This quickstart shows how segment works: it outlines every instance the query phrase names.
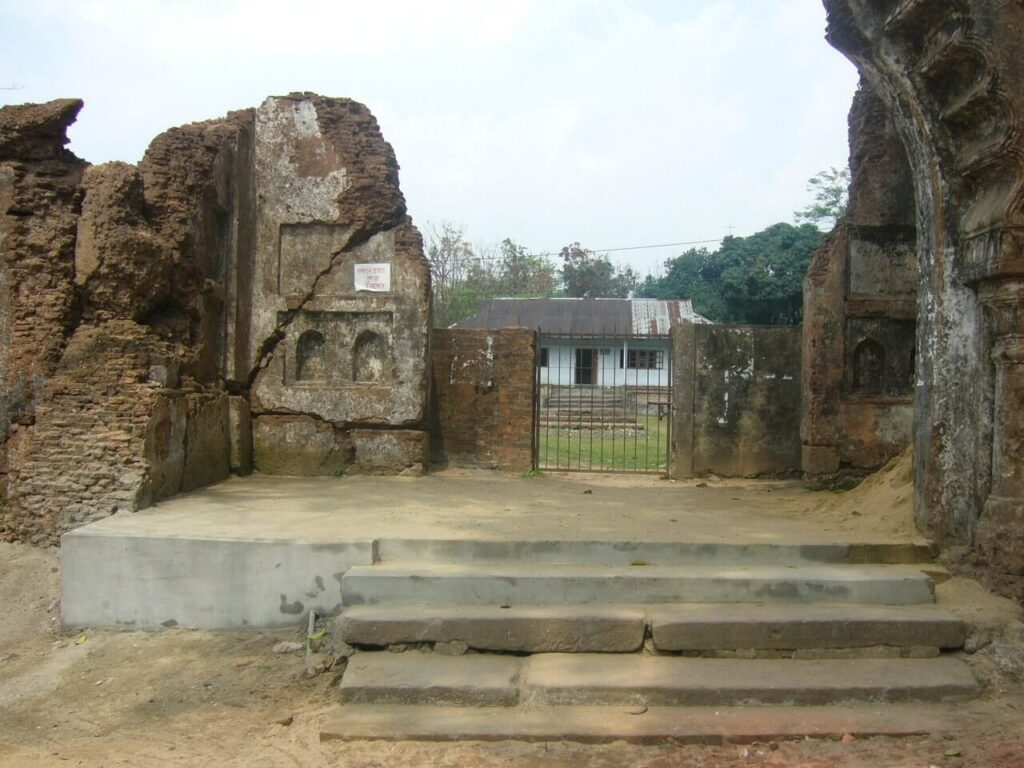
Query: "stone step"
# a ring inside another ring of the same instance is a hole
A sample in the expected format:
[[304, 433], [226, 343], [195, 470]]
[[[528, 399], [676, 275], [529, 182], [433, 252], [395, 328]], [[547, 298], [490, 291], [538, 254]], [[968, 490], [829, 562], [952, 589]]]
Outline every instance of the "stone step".
[[937, 705], [905, 704], [831, 707], [662, 707], [554, 706], [483, 708], [377, 705], [346, 705], [330, 716], [321, 731], [321, 740], [457, 741], [462, 740], [576, 741], [590, 743], [622, 741], [647, 744], [671, 740], [678, 743], [720, 744], [807, 738], [836, 738], [849, 733], [858, 737], [887, 736], [943, 735], [956, 731], [955, 711]]
[[935, 656], [943, 649], [962, 648], [966, 631], [961, 619], [934, 605], [899, 606], [810, 604], [732, 604], [606, 605], [514, 605], [507, 608], [485, 605], [366, 605], [349, 607], [336, 621], [340, 638], [351, 645], [384, 646], [400, 644], [464, 642], [471, 649], [522, 653], [583, 652], [625, 653], [640, 650], [648, 626], [656, 649], [665, 652], [689, 652], [766, 650], [793, 651], [797, 657], [851, 655], [894, 656]]
[[557, 401], [552, 400], [541, 408], [541, 413], [550, 412], [574, 413], [609, 412], [616, 412], [625, 413], [627, 404], [620, 400], [602, 400], [576, 399], [570, 400], [566, 399]]
[[898, 703], [919, 701], [935, 703], [961, 701], [977, 696], [980, 688], [966, 664], [952, 657], [929, 659], [754, 660], [688, 658], [637, 654], [539, 654], [523, 658], [500, 655], [472, 654], [454, 657], [417, 650], [400, 654], [380, 652], [354, 654], [340, 684], [343, 704], [425, 704], [449, 706], [572, 705], [641, 706], [829, 705], [848, 702]]
[[342, 578], [342, 605], [346, 607], [365, 604], [459, 604], [494, 605], [619, 603], [634, 604], [695, 602], [734, 603], [821, 602], [840, 603], [917, 604], [933, 602], [933, 583], [928, 575], [908, 565], [809, 565], [803, 566], [749, 565], [601, 566], [542, 564], [383, 563], [371, 566], [353, 566]]
[[979, 685], [966, 665], [958, 659], [947, 657], [927, 659], [762, 660], [708, 659], [642, 655], [545, 654], [528, 657], [520, 676], [520, 701], [533, 704], [670, 705], [704, 706], [752, 704], [777, 705], [826, 705], [852, 701], [895, 703], [917, 701], [936, 702], [965, 700], [979, 695]]
[[962, 648], [966, 635], [966, 626], [960, 618], [934, 605], [911, 605], [907, 606], [811, 604], [758, 605], [685, 604], [650, 607], [651, 636], [655, 647], [662, 651], [699, 651], [729, 649], [772, 649], [776, 650], [861, 649], [883, 647], [921, 651]]
[[644, 609], [630, 606], [589, 605], [542, 605], [514, 606], [504, 609], [497, 606], [459, 605], [367, 605], [348, 608], [337, 620], [338, 632], [342, 640], [351, 645], [387, 646], [396, 644], [464, 642], [471, 648], [483, 650], [532, 653], [553, 652], [632, 652], [640, 649], [644, 641], [647, 619]]
[[[595, 416], [591, 418], [569, 417], [543, 417], [539, 423], [542, 428], [551, 429], [574, 430], [580, 431], [614, 429], [626, 429], [641, 432], [645, 430], [645, 426], [637, 422], [635, 418], [608, 416]], [[605, 442], [611, 447], [612, 439], [610, 435]], [[640, 439], [641, 444], [649, 438], [644, 437]], [[568, 443], [569, 439], [565, 438], [564, 442]], [[651, 441], [657, 437], [650, 437]], [[620, 443], [623, 438], [619, 437]]]
[[474, 654], [456, 657], [414, 650], [399, 654], [386, 652], [358, 653], [350, 657], [340, 688], [343, 704], [404, 704], [508, 707], [515, 704], [519, 697], [517, 683], [523, 660], [512, 656]]
[[762, 543], [662, 541], [538, 540], [426, 539], [382, 538], [376, 542], [376, 558], [381, 562], [400, 561], [485, 562], [538, 563], [628, 566], [637, 562], [653, 565], [674, 565], [707, 563], [796, 565], [814, 563], [853, 564], [926, 564], [934, 560], [934, 547], [927, 543]]

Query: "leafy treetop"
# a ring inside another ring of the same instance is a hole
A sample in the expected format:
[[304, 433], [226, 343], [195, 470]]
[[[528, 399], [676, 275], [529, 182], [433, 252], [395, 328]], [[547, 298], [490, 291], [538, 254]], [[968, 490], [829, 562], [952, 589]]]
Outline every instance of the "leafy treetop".
[[692, 300], [695, 311], [716, 322], [763, 324], [798, 324], [802, 319], [802, 283], [811, 255], [821, 242], [823, 233], [810, 223], [798, 227], [785, 223], [779, 223], [748, 237], [726, 237], [717, 251], [711, 252], [704, 248], [691, 249], [665, 262], [666, 273], [659, 277], [648, 276], [640, 286], [638, 295], [651, 298], [687, 298]]
[[574, 242], [562, 248], [560, 254], [563, 263], [562, 278], [566, 296], [577, 298], [628, 298], [638, 285], [638, 277], [630, 267], [617, 267], [611, 263], [606, 255], [597, 255], [592, 251], [581, 247], [579, 242]]
[[796, 223], [810, 223], [830, 230], [845, 213], [848, 202], [848, 190], [850, 182], [850, 172], [848, 166], [841, 169], [832, 167], [817, 174], [808, 180], [807, 190], [814, 195], [813, 202], [803, 209], [794, 213]]

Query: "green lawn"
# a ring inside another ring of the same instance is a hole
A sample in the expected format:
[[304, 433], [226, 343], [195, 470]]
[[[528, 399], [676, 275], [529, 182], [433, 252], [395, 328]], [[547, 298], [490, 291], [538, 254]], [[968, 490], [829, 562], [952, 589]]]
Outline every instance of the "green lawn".
[[540, 469], [645, 472], [664, 472], [667, 468], [668, 419], [650, 415], [639, 415], [636, 420], [644, 429], [632, 429], [619, 427], [599, 429], [573, 429], [542, 425], [540, 429], [539, 462]]

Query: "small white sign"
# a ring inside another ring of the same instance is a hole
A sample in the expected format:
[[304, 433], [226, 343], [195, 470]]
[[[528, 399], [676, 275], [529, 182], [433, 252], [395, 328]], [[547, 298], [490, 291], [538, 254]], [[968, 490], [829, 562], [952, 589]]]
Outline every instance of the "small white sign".
[[391, 287], [391, 263], [356, 263], [354, 267], [354, 287], [358, 291], [389, 292]]

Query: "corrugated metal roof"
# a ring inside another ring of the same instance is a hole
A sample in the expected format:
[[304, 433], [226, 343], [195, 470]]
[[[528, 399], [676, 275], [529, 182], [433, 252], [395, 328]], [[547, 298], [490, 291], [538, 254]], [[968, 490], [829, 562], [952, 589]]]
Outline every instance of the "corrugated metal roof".
[[640, 336], [669, 334], [671, 327], [686, 322], [704, 324], [711, 322], [694, 312], [690, 300], [622, 299], [512, 299], [499, 298], [481, 300], [474, 315], [456, 323], [451, 327], [473, 329], [495, 329], [505, 327], [519, 327], [540, 328], [542, 333], [566, 335], [627, 335]]

